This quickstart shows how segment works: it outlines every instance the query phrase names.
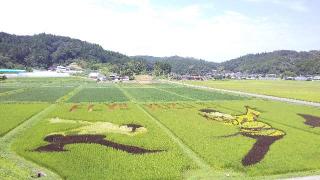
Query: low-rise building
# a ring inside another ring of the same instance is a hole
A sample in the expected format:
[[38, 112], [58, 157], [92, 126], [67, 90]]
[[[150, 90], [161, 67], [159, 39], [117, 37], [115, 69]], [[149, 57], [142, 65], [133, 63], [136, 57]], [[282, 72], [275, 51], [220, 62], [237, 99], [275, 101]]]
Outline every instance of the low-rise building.
[[115, 79], [119, 80], [119, 76], [115, 73], [111, 74], [109, 76], [110, 81], [111, 80], [117, 80]]
[[314, 76], [312, 79], [317, 81], [320, 80], [320, 76]]
[[55, 69], [56, 72], [66, 73], [64, 72], [70, 71], [70, 68], [69, 68], [62, 66], [57, 66]]
[[283, 79], [288, 80], [295, 80], [295, 77], [286, 77]]
[[302, 76], [295, 77], [295, 80], [298, 81], [307, 81], [309, 79], [307, 77], [303, 76]]
[[124, 76], [120, 78], [122, 81], [129, 81], [130, 80], [129, 76]]
[[97, 79], [101, 76], [99, 72], [92, 72], [90, 73], [89, 73], [88, 77], [93, 79]]
[[26, 72], [25, 70], [13, 69], [0, 69], [0, 74], [2, 74], [2, 77], [11, 78], [17, 77], [21, 74]]

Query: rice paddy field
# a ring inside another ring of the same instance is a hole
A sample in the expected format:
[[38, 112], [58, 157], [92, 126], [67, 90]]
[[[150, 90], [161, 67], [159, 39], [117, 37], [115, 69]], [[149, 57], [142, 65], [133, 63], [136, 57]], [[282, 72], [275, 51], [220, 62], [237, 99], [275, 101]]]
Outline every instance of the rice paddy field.
[[320, 81], [296, 81], [274, 80], [225, 80], [221, 81], [217, 80], [210, 80], [208, 81], [184, 81], [185, 83], [194, 85], [198, 85], [217, 88], [231, 90], [253, 93], [281, 97], [309, 101], [316, 102], [320, 102], [320, 94], [319, 96], [320, 88]]
[[0, 91], [0, 93], [5, 93], [6, 92], [15, 90], [15, 88], [1, 88]]
[[42, 79], [34, 78], [30, 79], [12, 79], [0, 83], [0, 179], [31, 179], [39, 177], [46, 179], [235, 179], [277, 179], [320, 174], [320, 109], [316, 107], [299, 105], [247, 97], [167, 83], [156, 82], [152, 84], [125, 83], [115, 84], [108, 83], [100, 84], [84, 79], [75, 78], [53, 79], [48, 78]]
[[9, 131], [24, 121], [43, 109], [47, 106], [49, 105], [45, 104], [0, 104], [0, 117], [1, 121], [0, 132], [0, 136], [1, 136]]
[[118, 88], [110, 87], [92, 88], [94, 87], [90, 88], [85, 88], [83, 89], [69, 100], [68, 102], [80, 103], [81, 102], [119, 102], [128, 101], [128, 99]]

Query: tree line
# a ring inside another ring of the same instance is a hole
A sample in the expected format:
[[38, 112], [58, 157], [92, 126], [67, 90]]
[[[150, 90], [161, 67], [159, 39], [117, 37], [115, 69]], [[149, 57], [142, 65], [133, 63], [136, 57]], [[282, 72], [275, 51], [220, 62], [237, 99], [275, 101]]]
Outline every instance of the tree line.
[[52, 66], [59, 65], [67, 65], [76, 61], [82, 68], [96, 70], [100, 69], [106, 72], [114, 72], [122, 75], [147, 74], [152, 74], [162, 76], [171, 72], [178, 74], [190, 74], [203, 75], [212, 71], [212, 70], [238, 72], [260, 74], [280, 74], [288, 76], [320, 74], [320, 51], [299, 52], [293, 51], [283, 50], [265, 53], [250, 54], [221, 63], [216, 63], [194, 58], [174, 56], [168, 57], [138, 56], [130, 57], [117, 52], [105, 50], [99, 45], [67, 37], [53, 35], [44, 33], [31, 36], [18, 36], [0, 32], [0, 68], [13, 68], [30, 70], [31, 68], [46, 69]]
[[247, 55], [225, 62], [221, 64], [220, 68], [227, 71], [238, 72], [243, 72], [259, 74], [276, 74], [286, 76], [309, 75], [313, 75], [320, 74], [320, 51], [308, 51], [310, 52], [303, 51], [301, 52], [285, 50], [276, 51], [265, 53], [251, 54]]
[[90, 43], [76, 39], [68, 38], [70, 37], [57, 36], [43, 33], [41, 34], [30, 36], [18, 36], [0, 32], [0, 68], [7, 68], [28, 69], [32, 68], [47, 69], [52, 66], [61, 65], [65, 65], [75, 62], [84, 69], [99, 70], [106, 72], [111, 72], [123, 75], [133, 76], [134, 74], [153, 73], [156, 75], [161, 75], [171, 73], [171, 66], [163, 61], [153, 65], [142, 59], [137, 60], [117, 52], [105, 50], [99, 45]]

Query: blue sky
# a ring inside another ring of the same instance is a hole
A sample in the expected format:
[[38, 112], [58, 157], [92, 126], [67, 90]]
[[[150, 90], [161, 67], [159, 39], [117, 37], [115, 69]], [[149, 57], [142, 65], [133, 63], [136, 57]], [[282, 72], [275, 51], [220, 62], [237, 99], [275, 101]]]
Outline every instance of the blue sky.
[[44, 32], [59, 35], [69, 36], [102, 45], [105, 49], [117, 51], [129, 55], [144, 55], [165, 56], [178, 55], [199, 58], [219, 62], [238, 57], [250, 53], [256, 53], [284, 49], [303, 51], [312, 50], [319, 50], [320, 40], [320, 15], [319, 11], [320, 1], [316, 0], [53, 0], [0, 0], [0, 31], [22, 35], [30, 35]]

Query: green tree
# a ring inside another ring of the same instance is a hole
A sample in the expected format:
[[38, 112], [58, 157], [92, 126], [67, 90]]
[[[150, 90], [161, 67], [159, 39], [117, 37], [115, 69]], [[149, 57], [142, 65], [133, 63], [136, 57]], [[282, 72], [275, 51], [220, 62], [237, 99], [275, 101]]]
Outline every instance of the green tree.
[[133, 61], [129, 61], [128, 64], [128, 70], [129, 68], [131, 72], [132, 71], [135, 75], [139, 75], [146, 72], [147, 66], [146, 68], [146, 63], [141, 60], [131, 60]]
[[154, 66], [154, 75], [158, 76], [162, 76], [167, 75], [170, 73], [171, 73], [171, 65], [169, 63], [161, 62], [156, 62]]
[[282, 74], [282, 78], [290, 77], [294, 77], [298, 75], [297, 74], [291, 71], [286, 71]]

